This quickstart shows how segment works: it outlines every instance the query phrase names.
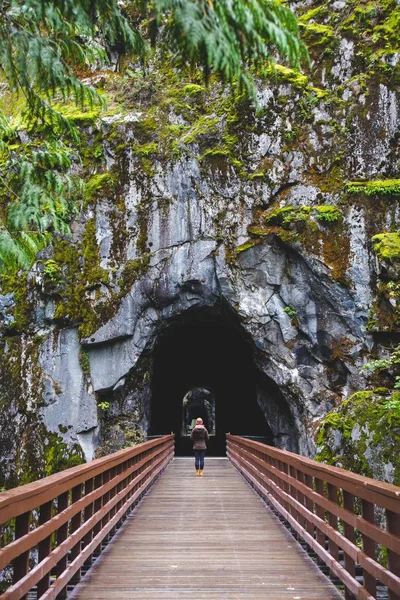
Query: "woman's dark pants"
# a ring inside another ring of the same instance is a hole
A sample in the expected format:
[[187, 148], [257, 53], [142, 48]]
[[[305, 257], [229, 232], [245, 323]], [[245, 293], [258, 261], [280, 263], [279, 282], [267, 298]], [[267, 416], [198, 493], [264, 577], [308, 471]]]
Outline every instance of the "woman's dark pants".
[[203, 470], [204, 468], [204, 461], [206, 450], [204, 449], [194, 449], [195, 461], [195, 469], [198, 470]]

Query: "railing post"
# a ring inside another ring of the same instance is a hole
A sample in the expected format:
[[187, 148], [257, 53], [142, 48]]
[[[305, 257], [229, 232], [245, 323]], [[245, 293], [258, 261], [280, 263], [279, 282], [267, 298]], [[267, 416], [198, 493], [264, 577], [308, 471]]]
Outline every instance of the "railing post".
[[[115, 496], [117, 493], [117, 487], [115, 484], [111, 489], [109, 499], [112, 500]], [[109, 515], [109, 521], [113, 518], [116, 513], [117, 509], [117, 505], [113, 505], [115, 506], [110, 510]], [[112, 480], [116, 477], [117, 473], [117, 467], [114, 467], [111, 469], [110, 480]], [[115, 525], [111, 530], [108, 535], [108, 539], [110, 539], [114, 534], [116, 530], [116, 529]]]
[[[109, 482], [111, 478], [111, 475], [110, 468], [103, 473], [103, 485]], [[101, 521], [101, 529], [103, 529], [107, 524], [110, 518], [110, 511], [108, 511], [104, 516]], [[103, 507], [109, 502], [110, 498], [110, 490], [103, 495], [102, 506]], [[109, 539], [109, 535], [108, 535], [103, 538], [103, 543], [105, 544], [107, 543]]]
[[[29, 552], [24, 552], [13, 561], [13, 583], [17, 583], [21, 579], [28, 573], [29, 563]], [[26, 512], [16, 517], [15, 528], [15, 539], [18, 539], [28, 533], [29, 529], [30, 512]], [[22, 596], [22, 600], [26, 600], [27, 596], [28, 595]]]
[[[305, 502], [305, 498], [303, 493], [301, 491], [297, 490], [297, 499], [299, 503], [303, 506], [304, 506]], [[306, 526], [307, 522], [300, 512], [298, 515], [298, 520], [300, 524], [303, 529], [306, 529]], [[297, 480], [301, 483], [304, 483], [304, 474], [298, 468], [296, 472], [296, 476]]]
[[[38, 559], [39, 563], [45, 559], [50, 553], [51, 549], [51, 535], [42, 540], [39, 544], [38, 549]], [[47, 522], [51, 519], [52, 507], [52, 501], [43, 504], [40, 508], [39, 521], [39, 526]], [[49, 587], [50, 579], [50, 573], [48, 573], [38, 582], [37, 589], [37, 595], [39, 599]]]
[[[354, 495], [344, 490], [343, 491], [343, 507], [347, 510], [352, 514], [354, 514]], [[344, 551], [344, 567], [353, 578], [355, 577], [355, 561]], [[355, 539], [355, 535], [354, 528], [344, 520], [343, 524], [344, 530], [344, 534], [347, 539], [353, 543]], [[346, 600], [350, 600], [354, 598], [354, 595], [345, 587], [345, 596]]]
[[[333, 485], [328, 483], [327, 485], [328, 493], [328, 499], [332, 502], [338, 505], [338, 491], [337, 487]], [[339, 556], [339, 549], [337, 544], [330, 539], [329, 540], [329, 552], [334, 559], [338, 562]], [[337, 516], [329, 511], [328, 516], [328, 522], [331, 527], [337, 531], [338, 529], [338, 520]]]
[[[121, 475], [127, 468], [128, 466], [128, 462], [126, 461], [117, 466], [117, 476]], [[126, 479], [124, 479], [117, 485], [116, 492], [118, 494], [125, 488], [126, 484]], [[116, 507], [116, 511], [117, 513], [122, 506], [125, 500], [121, 500], [117, 503]], [[124, 517], [123, 517], [117, 522], [116, 527], [117, 530], [121, 525], [123, 521]]]
[[264, 465], [264, 464], [268, 465], [273, 466], [273, 460], [268, 456], [263, 457], [257, 456], [263, 460], [263, 465], [260, 465], [254, 462], [253, 464], [262, 475], [267, 478], [267, 482], [260, 480], [260, 484], [264, 487], [266, 486], [268, 492], [275, 496], [274, 489], [270, 482], [276, 483], [276, 479], [268, 470]]
[[[376, 556], [376, 542], [368, 536], [362, 533], [363, 549], [364, 553], [375, 560]], [[376, 596], [376, 578], [372, 575], [364, 568], [363, 573], [364, 586], [369, 593], [373, 596]], [[362, 500], [362, 517], [367, 521], [373, 523], [375, 522], [374, 511], [374, 504], [366, 500]]]
[[[71, 527], [70, 532], [72, 533], [76, 531], [81, 525], [82, 521], [82, 515], [80, 511], [72, 517], [71, 522]], [[73, 506], [77, 501], [81, 499], [82, 495], [82, 484], [75, 486], [72, 490], [71, 502]], [[71, 562], [78, 557], [81, 551], [81, 540], [71, 549]], [[80, 567], [76, 572], [72, 580], [73, 584], [79, 582], [81, 577], [81, 572]]]
[[[284, 474], [288, 476], [289, 474], [289, 467], [287, 463], [286, 462], [282, 462], [282, 469], [281, 469]], [[290, 494], [290, 487], [287, 481], [283, 481], [282, 487], [284, 492], [287, 494]], [[283, 505], [285, 509], [289, 512], [290, 512], [290, 505], [286, 500]]]
[[[100, 496], [94, 503], [94, 512], [95, 514], [100, 511], [103, 505], [103, 496]], [[103, 484], [103, 472], [95, 477], [95, 481], [94, 486], [95, 489], [99, 489]], [[93, 527], [93, 538], [100, 532], [101, 528], [101, 520]], [[96, 558], [99, 554], [101, 550], [101, 544], [95, 548], [91, 558], [94, 556]]]
[[[386, 513], [387, 526], [387, 530], [391, 533], [400, 537], [400, 514], [387, 510]], [[400, 578], [400, 548], [398, 554], [388, 549], [388, 569], [394, 574]], [[389, 590], [389, 600], [400, 600], [400, 595], [394, 592]]]
[[[317, 527], [316, 532], [316, 541], [321, 547], [325, 549], [325, 534], [322, 530]], [[322, 497], [324, 497], [324, 483], [322, 479], [315, 478], [315, 488], [317, 493]], [[325, 510], [320, 504], [316, 503], [315, 510], [317, 516], [325, 522]]]
[[[69, 502], [69, 492], [66, 492], [57, 497], [57, 510], [58, 514], [67, 509]], [[68, 533], [68, 522], [63, 525], [57, 530], [56, 539], [57, 546], [67, 539]], [[56, 565], [56, 577], [60, 577], [67, 567], [67, 554], [64, 555]], [[67, 594], [67, 590], [65, 586], [57, 596], [57, 600], [64, 600]]]
[[[295, 467], [291, 465], [289, 465], [289, 474], [293, 479], [297, 479], [297, 471]], [[296, 488], [292, 485], [290, 485], [290, 494], [293, 498], [297, 500], [297, 492]], [[290, 512], [293, 517], [298, 521], [298, 513], [294, 507], [291, 507]]]
[[[84, 520], [85, 522], [91, 518], [93, 514], [94, 510], [94, 506], [92, 501], [84, 510]], [[92, 539], [93, 535], [93, 528], [83, 537], [83, 548], [89, 545]], [[85, 497], [93, 491], [93, 478], [91, 478], [85, 482]], [[85, 562], [85, 566], [89, 567], [92, 562], [92, 555], [90, 555]]]
[[[311, 490], [313, 485], [313, 479], [312, 475], [304, 474], [304, 482], [307, 487]], [[307, 496], [305, 496], [305, 505], [308, 510], [312, 513], [313, 513], [313, 503], [312, 499]], [[308, 520], [307, 519], [306, 525], [306, 529], [308, 533], [314, 537], [314, 525]]]

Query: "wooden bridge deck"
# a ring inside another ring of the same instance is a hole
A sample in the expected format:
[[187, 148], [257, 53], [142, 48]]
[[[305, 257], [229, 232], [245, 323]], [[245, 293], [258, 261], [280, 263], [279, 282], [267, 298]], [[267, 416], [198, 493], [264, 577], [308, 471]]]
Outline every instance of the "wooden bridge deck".
[[130, 515], [107, 548], [71, 595], [74, 600], [284, 600], [339, 600], [343, 597], [269, 510], [262, 501], [226, 459], [207, 458], [203, 479], [195, 476], [193, 459], [175, 457], [144, 499]]

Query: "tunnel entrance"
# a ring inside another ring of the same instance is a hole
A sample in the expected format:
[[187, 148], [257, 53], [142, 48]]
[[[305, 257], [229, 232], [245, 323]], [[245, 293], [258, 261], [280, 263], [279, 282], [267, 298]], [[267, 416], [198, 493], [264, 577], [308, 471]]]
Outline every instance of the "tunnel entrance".
[[215, 435], [215, 399], [213, 395], [210, 391], [203, 388], [195, 388], [188, 391], [183, 398], [182, 415], [182, 421], [181, 436], [190, 435], [192, 430], [195, 425], [195, 421], [199, 417], [203, 419], [203, 423], [210, 435]]
[[272, 432], [258, 404], [256, 385], [257, 377], [253, 353], [254, 346], [244, 330], [231, 316], [206, 308], [186, 312], [170, 321], [165, 329], [159, 334], [153, 354], [152, 396], [149, 434], [156, 435], [174, 432], [176, 436], [176, 455], [192, 455], [190, 434], [193, 418], [202, 417], [211, 434], [207, 455], [225, 455], [225, 432], [258, 437], [267, 443], [272, 443]]

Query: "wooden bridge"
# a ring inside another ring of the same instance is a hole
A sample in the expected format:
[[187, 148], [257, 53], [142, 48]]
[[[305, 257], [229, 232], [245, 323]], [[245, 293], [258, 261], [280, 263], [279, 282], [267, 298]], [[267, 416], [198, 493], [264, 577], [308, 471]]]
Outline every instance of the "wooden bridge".
[[0, 494], [1, 547], [0, 552], [1, 585], [5, 588], [0, 600], [33, 599], [120, 600], [330, 600], [344, 598], [400, 600], [400, 488], [318, 463], [309, 459], [237, 436], [227, 435], [227, 458], [207, 458], [204, 477], [195, 477], [193, 459], [174, 458], [174, 436], [168, 435]]

